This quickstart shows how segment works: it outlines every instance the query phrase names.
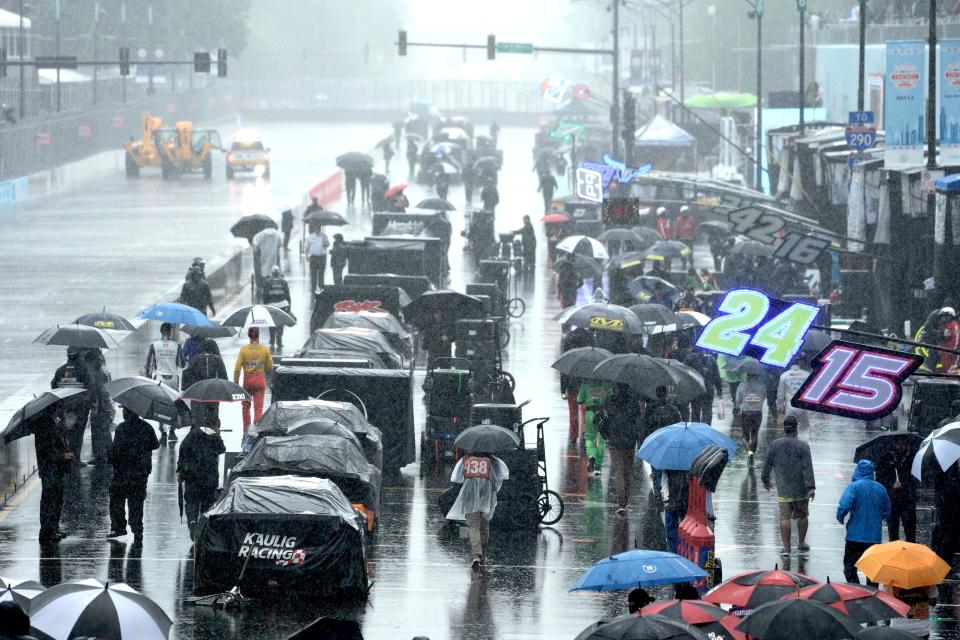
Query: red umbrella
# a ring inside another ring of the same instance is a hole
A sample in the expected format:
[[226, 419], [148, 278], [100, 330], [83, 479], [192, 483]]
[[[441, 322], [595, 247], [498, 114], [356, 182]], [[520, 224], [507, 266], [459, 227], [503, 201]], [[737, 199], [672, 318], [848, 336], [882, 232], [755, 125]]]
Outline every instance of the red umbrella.
[[847, 615], [858, 623], [871, 622], [905, 616], [910, 611], [910, 606], [891, 595], [871, 587], [857, 584], [831, 583], [828, 578], [827, 583], [820, 585], [813, 585], [802, 589], [796, 594], [789, 594], [782, 598], [798, 597], [802, 599], [814, 600], [832, 607]]
[[545, 215], [541, 218], [541, 223], [562, 223], [569, 222], [570, 218], [567, 215], [559, 213], [553, 213]]
[[737, 575], [717, 586], [705, 595], [703, 600], [716, 604], [728, 604], [740, 608], [753, 609], [765, 603], [777, 600], [787, 594], [796, 594], [797, 590], [808, 586], [821, 584], [817, 580], [801, 574], [781, 571], [776, 568], [771, 571], [749, 571]]
[[739, 617], [730, 615], [720, 607], [703, 601], [693, 600], [670, 600], [649, 605], [640, 610], [639, 615], [657, 614], [667, 618], [682, 621], [695, 626], [710, 637], [716, 640], [746, 640], [746, 636], [741, 632], [735, 631], [735, 627], [743, 620]]
[[409, 185], [402, 183], [389, 187], [383, 196], [387, 198], [391, 198], [397, 194], [403, 191]]

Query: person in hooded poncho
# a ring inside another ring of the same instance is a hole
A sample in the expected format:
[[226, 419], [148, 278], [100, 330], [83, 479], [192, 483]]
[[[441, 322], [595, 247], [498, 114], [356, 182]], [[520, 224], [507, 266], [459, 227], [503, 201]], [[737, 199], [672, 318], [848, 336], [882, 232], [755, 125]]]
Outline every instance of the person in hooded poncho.
[[493, 518], [497, 503], [497, 495], [504, 480], [509, 478], [509, 471], [505, 463], [495, 456], [480, 453], [466, 455], [458, 461], [451, 475], [451, 482], [461, 484], [459, 495], [447, 515], [447, 520], [465, 520], [469, 529], [469, 536], [473, 558], [471, 563], [474, 570], [478, 570], [485, 557], [484, 551], [489, 539], [489, 522]]

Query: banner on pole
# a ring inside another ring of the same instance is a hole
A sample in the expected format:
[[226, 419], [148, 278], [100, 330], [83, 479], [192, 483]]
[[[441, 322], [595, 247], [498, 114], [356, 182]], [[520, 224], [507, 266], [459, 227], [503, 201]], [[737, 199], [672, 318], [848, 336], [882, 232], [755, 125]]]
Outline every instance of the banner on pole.
[[926, 124], [924, 95], [926, 82], [925, 71], [925, 43], [921, 40], [886, 42], [886, 62], [884, 99], [885, 159], [885, 168], [917, 167], [923, 165]]
[[943, 39], [940, 46], [939, 107], [940, 166], [960, 164], [960, 39]]

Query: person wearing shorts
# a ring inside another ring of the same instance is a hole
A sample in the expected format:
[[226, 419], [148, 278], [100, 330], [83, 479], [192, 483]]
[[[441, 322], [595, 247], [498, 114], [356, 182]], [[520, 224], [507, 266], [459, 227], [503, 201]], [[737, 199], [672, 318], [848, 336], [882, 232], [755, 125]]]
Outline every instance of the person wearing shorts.
[[798, 419], [791, 415], [783, 420], [784, 437], [777, 439], [770, 445], [761, 475], [761, 480], [765, 489], [770, 491], [772, 475], [776, 481], [779, 510], [779, 528], [782, 541], [781, 556], [788, 557], [791, 551], [792, 521], [796, 520], [798, 542], [797, 549], [802, 553], [809, 551], [809, 547], [806, 543], [806, 535], [808, 527], [808, 509], [809, 501], [815, 498], [815, 482], [809, 445], [798, 438]]

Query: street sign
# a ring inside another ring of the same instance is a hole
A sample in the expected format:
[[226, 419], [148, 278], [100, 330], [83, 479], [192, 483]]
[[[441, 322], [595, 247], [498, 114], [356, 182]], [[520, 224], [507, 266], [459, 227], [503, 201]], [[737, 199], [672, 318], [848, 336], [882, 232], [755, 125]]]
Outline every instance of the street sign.
[[587, 169], [581, 167], [576, 169], [576, 194], [581, 199], [597, 203], [603, 203], [603, 195], [602, 176], [599, 172]]
[[582, 135], [585, 129], [585, 125], [560, 121], [550, 133], [550, 137], [564, 139], [564, 140]]
[[505, 42], [496, 42], [496, 49], [497, 53], [534, 54], [534, 45], [531, 43]]
[[77, 69], [78, 63], [76, 56], [38, 56], [35, 58], [37, 69]]
[[849, 116], [848, 125], [845, 131], [845, 137], [847, 144], [852, 150], [860, 152], [864, 151], [874, 145], [876, 141], [876, 128], [874, 120], [874, 113], [871, 111], [850, 111]]

